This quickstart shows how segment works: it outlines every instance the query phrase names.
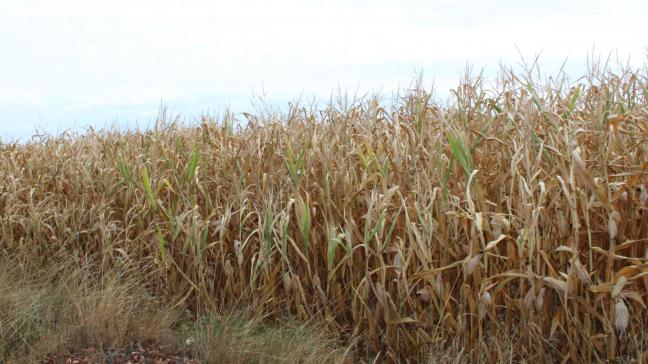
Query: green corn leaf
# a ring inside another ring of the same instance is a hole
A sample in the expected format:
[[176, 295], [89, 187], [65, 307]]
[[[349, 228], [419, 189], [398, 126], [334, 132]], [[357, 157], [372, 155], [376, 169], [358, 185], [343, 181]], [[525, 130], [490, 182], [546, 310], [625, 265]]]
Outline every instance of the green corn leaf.
[[187, 165], [186, 180], [187, 182], [191, 182], [194, 178], [196, 169], [198, 165], [199, 153], [197, 146], [194, 146], [190, 156], [190, 162], [188, 166]]
[[340, 239], [337, 236], [330, 240], [328, 247], [327, 248], [327, 263], [330, 270], [333, 266], [333, 261], [338, 247], [341, 243]]
[[563, 117], [564, 119], [569, 118], [572, 114], [575, 108], [577, 102], [580, 95], [581, 89], [581, 85], [579, 84], [575, 89], [570, 99], [570, 101], [567, 110], [563, 113]]
[[148, 169], [145, 167], [143, 171], [143, 185], [148, 198], [150, 203], [153, 208], [154, 211], [157, 211], [157, 203], [155, 198], [153, 192], [150, 179], [149, 176]]
[[575, 108], [576, 102], [577, 102], [580, 95], [581, 89], [581, 85], [579, 84], [576, 88], [571, 98], [569, 108], [570, 114]]
[[132, 180], [130, 171], [125, 162], [121, 153], [119, 153], [118, 158], [118, 166], [121, 174], [124, 181], [127, 185], [131, 184]]
[[162, 258], [162, 262], [166, 264], [167, 252], [167, 244], [162, 233], [161, 229], [157, 226], [157, 235], [159, 247], [160, 254]]
[[310, 207], [307, 200], [306, 202], [300, 197], [298, 201], [299, 212], [300, 214], [301, 230], [303, 238], [303, 243], [305, 248], [308, 248], [309, 242], [309, 234], [311, 227], [311, 222]]
[[458, 161], [463, 168], [468, 177], [473, 170], [472, 159], [466, 146], [452, 133], [448, 133], [447, 139], [450, 145], [452, 154]]
[[396, 213], [392, 218], [392, 222], [391, 223], [387, 234], [384, 243], [386, 247], [391, 241], [393, 232], [395, 228], [398, 221], [398, 218], [402, 210], [402, 205], [401, 205]]

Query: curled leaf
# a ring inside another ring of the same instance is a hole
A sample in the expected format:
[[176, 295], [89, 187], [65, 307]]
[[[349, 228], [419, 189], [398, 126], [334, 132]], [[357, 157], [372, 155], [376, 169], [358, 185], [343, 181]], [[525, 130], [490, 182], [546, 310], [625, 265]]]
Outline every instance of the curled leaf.
[[578, 277], [584, 284], [588, 285], [588, 286], [592, 284], [589, 273], [588, 274], [587, 270], [580, 261], [581, 260], [576, 259], [572, 261], [572, 266], [576, 273]]
[[488, 291], [484, 291], [481, 296], [481, 299], [483, 303], [487, 306], [488, 306], [492, 303], [492, 299], [491, 295]]
[[628, 325], [629, 321], [629, 313], [628, 309], [623, 300], [617, 300], [615, 304], [615, 327], [618, 332], [624, 333]]
[[430, 294], [427, 288], [424, 288], [416, 292], [417, 295], [422, 301], [427, 302], [430, 300]]
[[573, 249], [570, 247], [568, 246], [562, 245], [555, 249], [556, 252], [566, 252], [573, 253]]
[[540, 311], [541, 307], [542, 308], [544, 301], [544, 299], [545, 287], [543, 287], [540, 289], [535, 301], [535, 305], [536, 311]]
[[559, 292], [564, 294], [568, 292], [568, 285], [566, 281], [564, 281], [551, 277], [543, 277], [543, 282], [547, 284], [550, 287], [554, 289]]
[[610, 239], [613, 240], [615, 239], [618, 233], [617, 223], [614, 219], [610, 218], [608, 220], [608, 231]]
[[441, 273], [437, 273], [435, 276], [434, 289], [437, 295], [441, 295], [442, 288]]
[[501, 233], [498, 238], [494, 240], [489, 242], [486, 246], [484, 250], [485, 251], [487, 251], [491, 249], [497, 245], [500, 242], [508, 236]]
[[640, 203], [642, 206], [646, 206], [646, 202], [648, 201], [648, 192], [644, 184], [641, 184], [640, 187], [640, 195], [639, 197]]
[[477, 255], [468, 260], [465, 264], [465, 271], [466, 275], [471, 275], [474, 271], [478, 264], [481, 257], [481, 254], [477, 254]]
[[624, 286], [627, 282], [627, 278], [625, 276], [621, 276], [618, 280], [614, 285], [611, 292], [611, 296], [614, 300], [618, 297], [622, 290]]
[[631, 299], [636, 302], [640, 304], [646, 310], [646, 306], [642, 297], [638, 292], [634, 291], [627, 291], [620, 294], [620, 297], [627, 299]]
[[533, 306], [533, 291], [531, 288], [525, 295], [523, 302], [526, 309], [530, 311]]

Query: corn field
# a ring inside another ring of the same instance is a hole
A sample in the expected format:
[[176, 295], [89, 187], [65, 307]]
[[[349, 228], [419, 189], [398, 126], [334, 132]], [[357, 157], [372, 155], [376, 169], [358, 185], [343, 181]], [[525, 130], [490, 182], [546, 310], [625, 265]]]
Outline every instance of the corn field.
[[424, 361], [453, 345], [473, 361], [493, 362], [505, 357], [518, 362], [592, 362], [616, 359], [648, 361], [646, 302], [648, 288], [648, 76], [645, 70], [592, 66], [586, 76], [570, 83], [563, 74], [544, 78], [535, 66], [526, 71], [503, 69], [497, 77], [466, 76], [446, 103], [438, 102], [420, 81], [388, 103], [379, 97], [333, 99], [326, 107], [290, 105], [289, 111], [203, 117], [200, 125], [186, 126], [162, 112], [154, 128], [145, 131], [91, 130], [82, 135], [38, 136], [25, 143], [0, 144], [0, 249], [21, 264], [36, 266], [71, 257], [77, 261], [96, 260], [103, 268], [136, 263], [151, 273], [145, 288], [159, 296], [182, 301], [197, 315], [233, 305], [252, 306], [259, 315], [287, 311], [300, 320], [321, 320], [346, 343], [353, 343], [355, 360]]

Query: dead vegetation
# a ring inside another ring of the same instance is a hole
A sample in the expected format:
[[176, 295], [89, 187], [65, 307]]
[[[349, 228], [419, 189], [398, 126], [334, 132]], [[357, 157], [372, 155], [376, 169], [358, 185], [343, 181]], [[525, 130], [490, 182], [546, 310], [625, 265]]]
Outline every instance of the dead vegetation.
[[5, 257], [0, 260], [0, 357], [3, 363], [96, 363], [291, 363], [296, 362], [309, 363], [342, 362], [344, 353], [331, 335], [325, 330], [311, 323], [298, 324], [287, 319], [277, 325], [240, 307], [236, 307], [196, 319], [189, 312], [183, 312], [182, 300], [172, 299], [164, 302], [148, 293], [146, 276], [127, 263], [112, 271], [103, 271], [92, 263], [82, 263], [63, 257], [56, 266], [25, 269], [21, 263]]
[[20, 363], [42, 360], [46, 354], [70, 352], [91, 347], [121, 347], [133, 342], [163, 341], [170, 344], [173, 339], [172, 329], [181, 315], [141, 289], [140, 274], [125, 266], [119, 274], [103, 274], [88, 264], [74, 269], [69, 260], [64, 260], [54, 268], [40, 269], [33, 267], [26, 270], [20, 261], [3, 257], [0, 266], [0, 357], [6, 361]]
[[238, 128], [232, 114], [218, 120], [205, 116], [200, 127], [183, 127], [163, 114], [155, 127], [147, 132], [91, 131], [84, 136], [39, 137], [26, 144], [3, 144], [0, 159], [0, 231], [3, 251], [28, 267], [55, 263], [59, 256], [93, 257], [99, 271], [126, 264], [146, 273], [145, 287], [157, 297], [176, 297], [199, 316], [231, 306], [253, 307], [253, 317], [287, 311], [299, 320], [324, 322], [345, 344], [353, 343], [354, 358], [443, 362], [448, 353], [474, 361], [589, 362], [617, 359], [646, 362], [646, 296], [648, 289], [648, 190], [648, 82], [645, 70], [593, 68], [587, 76], [569, 84], [562, 75], [541, 79], [536, 67], [517, 73], [504, 69], [496, 81], [485, 85], [481, 77], [466, 77], [447, 106], [439, 104], [419, 85], [391, 104], [372, 98], [352, 101], [342, 98], [321, 109], [294, 106], [284, 114], [265, 111], [246, 116], [248, 125]]

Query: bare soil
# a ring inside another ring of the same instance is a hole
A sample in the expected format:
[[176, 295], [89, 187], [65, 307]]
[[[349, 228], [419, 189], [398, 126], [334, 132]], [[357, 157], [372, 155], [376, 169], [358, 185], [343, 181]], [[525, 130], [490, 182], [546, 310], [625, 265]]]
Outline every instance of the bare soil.
[[129, 364], [133, 363], [162, 364], [200, 364], [200, 360], [192, 358], [190, 354], [181, 350], [177, 350], [163, 345], [159, 343], [139, 343], [133, 342], [128, 347], [122, 348], [102, 348], [90, 347], [80, 352], [72, 353], [61, 353], [49, 355], [39, 363], [46, 364]]

